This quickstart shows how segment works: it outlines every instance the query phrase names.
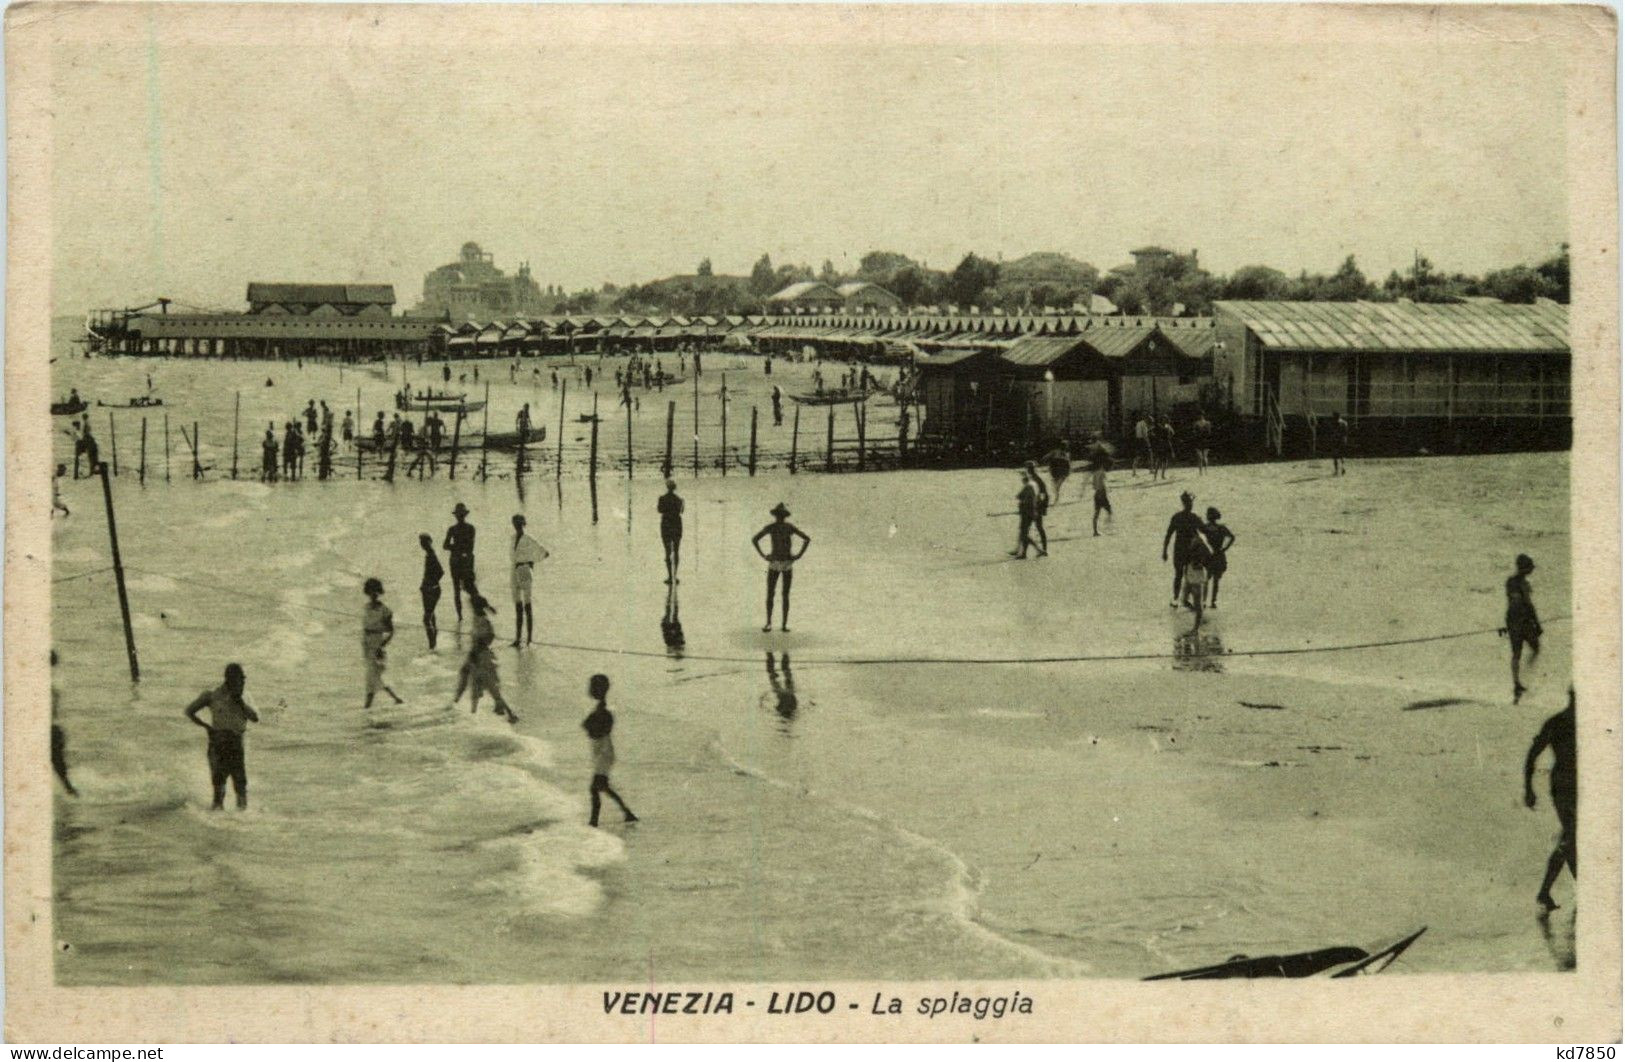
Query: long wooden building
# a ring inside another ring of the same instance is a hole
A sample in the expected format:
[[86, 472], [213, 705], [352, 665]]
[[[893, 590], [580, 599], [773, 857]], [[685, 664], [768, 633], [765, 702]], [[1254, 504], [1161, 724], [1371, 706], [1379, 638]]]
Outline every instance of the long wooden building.
[[1275, 454], [1315, 452], [1328, 417], [1344, 414], [1366, 452], [1414, 452], [1420, 449], [1480, 449], [1569, 444], [1571, 355], [1567, 307], [1547, 301], [1524, 305], [1484, 302], [1440, 304], [1350, 302], [1221, 301], [1215, 304], [1217, 341], [1213, 372], [1225, 406], [1251, 427], [1258, 440]]

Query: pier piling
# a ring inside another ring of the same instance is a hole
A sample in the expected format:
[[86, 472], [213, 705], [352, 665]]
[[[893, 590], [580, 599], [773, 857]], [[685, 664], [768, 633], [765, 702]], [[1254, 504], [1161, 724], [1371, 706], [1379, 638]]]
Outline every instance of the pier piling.
[[146, 417], [143, 417], [141, 423], [141, 432], [139, 454], [139, 463], [138, 480], [143, 486], [145, 482], [145, 460], [147, 433], [148, 422]]
[[797, 453], [799, 432], [800, 406], [798, 403], [793, 412], [792, 441], [789, 464], [789, 471], [792, 476], [796, 473], [797, 465]]
[[748, 468], [748, 475], [754, 477], [756, 473], [757, 457], [758, 425], [758, 408], [752, 405], [751, 414], [751, 429]]

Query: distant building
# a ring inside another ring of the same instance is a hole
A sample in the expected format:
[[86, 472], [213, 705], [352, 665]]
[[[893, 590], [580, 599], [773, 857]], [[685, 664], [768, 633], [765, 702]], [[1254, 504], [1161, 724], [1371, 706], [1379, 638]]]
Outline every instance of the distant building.
[[873, 283], [860, 281], [842, 284], [836, 290], [842, 300], [842, 307], [846, 312], [866, 313], [891, 312], [901, 308], [901, 299], [889, 291]]
[[845, 299], [841, 293], [826, 283], [815, 281], [806, 281], [792, 284], [768, 297], [767, 301], [771, 309], [777, 312], [805, 312], [828, 311], [840, 309], [845, 305]]
[[532, 277], [527, 263], [522, 263], [512, 277], [494, 265], [493, 257], [472, 240], [462, 246], [458, 261], [440, 266], [425, 275], [423, 297], [416, 311], [421, 315], [437, 316], [447, 315], [456, 320], [479, 319], [488, 320], [495, 316], [539, 314], [547, 311], [549, 303]]
[[391, 316], [395, 298], [392, 285], [370, 284], [307, 284], [250, 282], [246, 288], [250, 314], [259, 315], [333, 316], [386, 318]]

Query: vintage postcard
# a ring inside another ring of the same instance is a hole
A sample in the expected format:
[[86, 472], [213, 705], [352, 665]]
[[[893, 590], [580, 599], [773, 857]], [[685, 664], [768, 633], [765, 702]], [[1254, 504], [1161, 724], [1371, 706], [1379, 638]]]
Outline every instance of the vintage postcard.
[[1620, 1037], [1619, 316], [1614, 14], [1589, 6], [472, 6], [18, 3], [7, 12], [9, 234], [6, 337], [5, 808], [6, 1037], [18, 1041], [1617, 1041]]

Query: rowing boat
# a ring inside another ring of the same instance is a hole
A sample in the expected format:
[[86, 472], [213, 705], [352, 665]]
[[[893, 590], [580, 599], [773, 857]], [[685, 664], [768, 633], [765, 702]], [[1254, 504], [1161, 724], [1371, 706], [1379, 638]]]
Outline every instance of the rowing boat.
[[879, 391], [848, 390], [842, 390], [789, 394], [790, 399], [799, 404], [817, 406], [840, 405], [866, 401]]
[[1378, 973], [1385, 969], [1426, 931], [1425, 927], [1394, 941], [1373, 945], [1371, 950], [1350, 946], [1340, 946], [1289, 954], [1258, 957], [1236, 956], [1222, 963], [1178, 972], [1150, 976], [1144, 980], [1181, 980], [1326, 977], [1343, 978]]

